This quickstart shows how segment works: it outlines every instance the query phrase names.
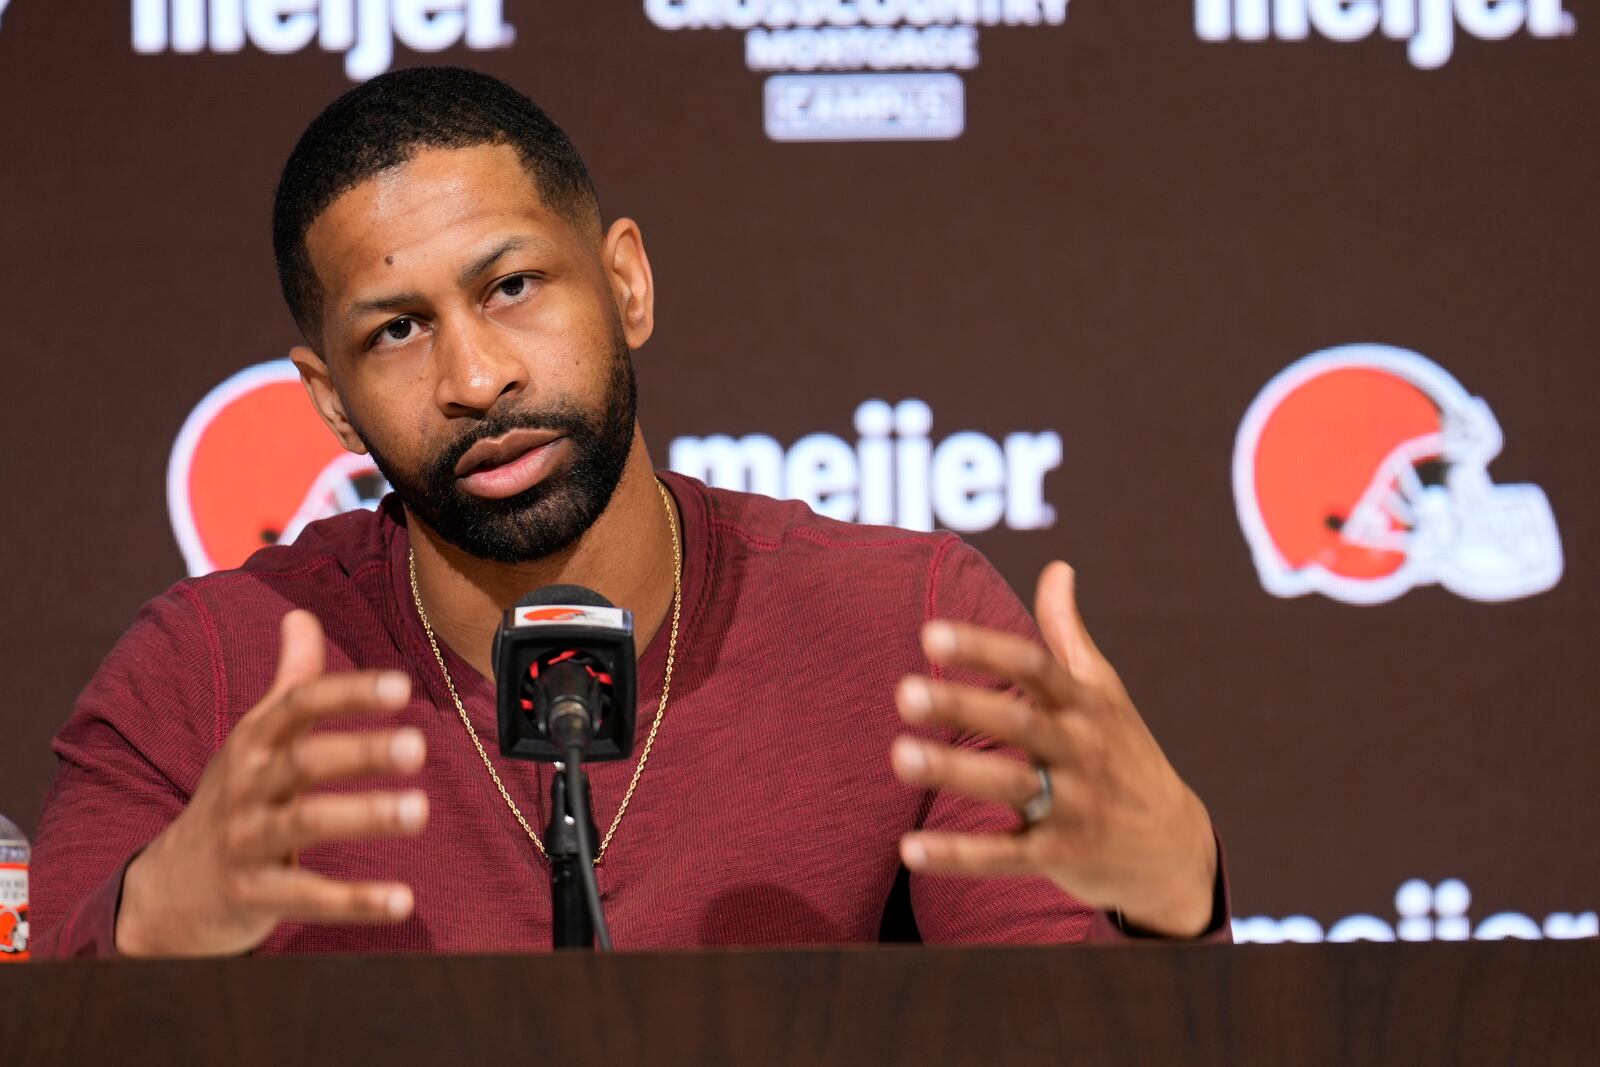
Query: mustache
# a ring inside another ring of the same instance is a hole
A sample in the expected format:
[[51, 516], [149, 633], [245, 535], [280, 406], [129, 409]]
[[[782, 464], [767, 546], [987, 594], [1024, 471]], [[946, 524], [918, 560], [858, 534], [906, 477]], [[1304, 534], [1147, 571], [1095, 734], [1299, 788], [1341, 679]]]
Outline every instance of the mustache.
[[595, 436], [595, 429], [591, 421], [575, 408], [567, 405], [553, 405], [537, 410], [492, 412], [480, 421], [464, 429], [436, 455], [429, 465], [435, 484], [453, 482], [458, 465], [464, 455], [480, 441], [501, 436], [511, 431], [523, 429], [557, 432], [569, 437], [576, 443]]

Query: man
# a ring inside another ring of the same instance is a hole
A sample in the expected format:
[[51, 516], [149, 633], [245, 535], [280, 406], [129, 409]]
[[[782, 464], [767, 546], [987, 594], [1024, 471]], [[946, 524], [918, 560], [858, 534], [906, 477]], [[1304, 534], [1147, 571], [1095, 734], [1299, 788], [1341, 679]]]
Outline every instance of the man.
[[1204, 806], [1171, 769], [1078, 619], [1066, 565], [1045, 569], [1036, 608], [1048, 652], [1021, 605], [985, 561], [955, 537], [832, 523], [798, 504], [721, 491], [654, 469], [636, 421], [632, 355], [653, 332], [654, 285], [639, 226], [625, 218], [603, 227], [588, 173], [566, 137], [529, 100], [482, 74], [439, 68], [394, 72], [349, 92], [312, 124], [287, 162], [274, 209], [275, 252], [286, 299], [308, 343], [292, 353], [314, 405], [347, 449], [370, 453], [396, 491], [380, 508], [315, 523], [292, 545], [264, 550], [239, 570], [181, 583], [148, 605], [85, 691], [55, 745], [62, 763], [39, 830], [35, 916], [42, 954], [204, 955], [246, 952], [529, 949], [550, 944], [548, 875], [542, 840], [551, 769], [495, 756], [491, 637], [503, 611], [534, 587], [585, 584], [635, 615], [643, 741], [632, 760], [592, 766], [600, 890], [616, 944], [628, 947], [874, 940], [903, 864], [916, 925], [926, 940], [1069, 941], [1136, 930], [1181, 938], [1226, 932], [1215, 841]]

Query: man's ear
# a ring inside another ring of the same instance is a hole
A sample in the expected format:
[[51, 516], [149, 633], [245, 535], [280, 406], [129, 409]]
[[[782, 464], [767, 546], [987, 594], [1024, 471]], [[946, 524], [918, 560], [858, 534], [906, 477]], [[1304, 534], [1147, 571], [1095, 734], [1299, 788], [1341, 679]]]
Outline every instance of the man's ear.
[[366, 454], [367, 448], [345, 413], [342, 401], [332, 381], [329, 369], [320, 356], [311, 347], [297, 346], [291, 349], [290, 358], [298, 369], [304, 386], [319, 415], [348, 451], [359, 454]]
[[604, 238], [602, 250], [602, 263], [614, 296], [629, 349], [639, 349], [653, 333], [654, 290], [652, 274], [639, 226], [632, 219], [620, 218], [611, 225]]

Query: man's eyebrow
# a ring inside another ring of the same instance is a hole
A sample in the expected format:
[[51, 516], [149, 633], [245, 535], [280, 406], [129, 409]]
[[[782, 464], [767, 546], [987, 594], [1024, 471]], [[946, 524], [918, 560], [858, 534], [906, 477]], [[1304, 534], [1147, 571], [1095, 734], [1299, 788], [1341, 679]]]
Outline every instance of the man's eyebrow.
[[407, 306], [414, 306], [422, 301], [421, 294], [406, 292], [378, 298], [356, 301], [347, 307], [344, 317], [346, 324], [353, 324], [364, 315], [375, 312], [387, 312], [397, 310]]
[[531, 249], [546, 254], [554, 254], [555, 246], [539, 237], [529, 235], [509, 238], [496, 247], [467, 266], [461, 273], [459, 277], [460, 284], [464, 287], [476, 281], [491, 269], [498, 260], [509, 253]]
[[[531, 249], [548, 254], [554, 253], [556, 247], [544, 239], [532, 236], [520, 236], [507, 239], [463, 269], [459, 277], [461, 286], [470, 285], [491, 269], [501, 258], [513, 252]], [[358, 319], [370, 313], [395, 311], [421, 303], [423, 299], [421, 295], [413, 292], [407, 292], [357, 301], [348, 306], [344, 317], [346, 322], [352, 324]]]

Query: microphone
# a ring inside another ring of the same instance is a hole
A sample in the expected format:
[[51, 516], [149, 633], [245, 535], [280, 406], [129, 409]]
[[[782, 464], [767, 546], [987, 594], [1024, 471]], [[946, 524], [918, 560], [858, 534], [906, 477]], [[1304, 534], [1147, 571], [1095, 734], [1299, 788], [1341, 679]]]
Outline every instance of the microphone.
[[543, 846], [551, 868], [552, 940], [555, 947], [613, 948], [594, 873], [597, 834], [588, 784], [581, 762], [625, 759], [631, 752], [635, 722], [636, 667], [631, 612], [618, 608], [594, 591], [576, 585], [557, 585], [534, 590], [505, 613], [495, 635], [492, 654], [496, 683], [499, 744], [502, 756], [557, 764], [560, 771], [552, 780], [550, 817]]
[[598, 593], [579, 585], [556, 585], [534, 590], [506, 612], [494, 638], [493, 661], [497, 687], [498, 732], [502, 756], [542, 762], [563, 762], [575, 746], [589, 762], [626, 759], [631, 753], [635, 727], [636, 665], [631, 612], [615, 607]]

